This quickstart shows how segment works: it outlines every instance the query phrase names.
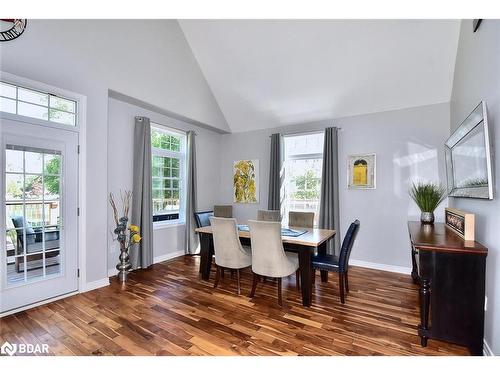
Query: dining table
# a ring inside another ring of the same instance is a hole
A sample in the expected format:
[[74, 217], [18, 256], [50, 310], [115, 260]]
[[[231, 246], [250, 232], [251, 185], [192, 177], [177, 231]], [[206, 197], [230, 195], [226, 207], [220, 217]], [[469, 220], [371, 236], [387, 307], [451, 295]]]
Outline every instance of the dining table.
[[[311, 306], [312, 298], [313, 278], [314, 272], [312, 264], [312, 259], [314, 254], [326, 254], [327, 246], [327, 241], [331, 239], [336, 235], [336, 231], [328, 229], [307, 228], [289, 227], [293, 231], [302, 232], [302, 234], [295, 236], [282, 235], [283, 246], [285, 251], [290, 252], [297, 253], [299, 261], [300, 281], [302, 300], [302, 304], [307, 307]], [[214, 252], [213, 231], [211, 226], [204, 226], [194, 230], [200, 235], [200, 268], [201, 278], [204, 280], [209, 280]], [[238, 230], [240, 241], [243, 245], [251, 246], [250, 239], [250, 232], [246, 230]], [[321, 280], [325, 283], [328, 279], [328, 273], [325, 271], [321, 271]]]

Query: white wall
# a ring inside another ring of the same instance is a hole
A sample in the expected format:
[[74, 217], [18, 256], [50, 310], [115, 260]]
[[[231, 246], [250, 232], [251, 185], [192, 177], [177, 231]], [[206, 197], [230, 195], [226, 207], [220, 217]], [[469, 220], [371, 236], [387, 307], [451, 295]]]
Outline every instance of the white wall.
[[[500, 34], [500, 20], [484, 20], [476, 33], [472, 33], [472, 20], [462, 20], [455, 70], [455, 76], [450, 107], [451, 111], [451, 130], [456, 129], [465, 118], [481, 100], [485, 100], [487, 105], [487, 114], [494, 148], [498, 149], [500, 145]], [[494, 354], [500, 355], [500, 238], [499, 234], [500, 206], [499, 192], [500, 160], [498, 153], [494, 153], [495, 198], [493, 201], [472, 199], [450, 199], [453, 206], [476, 215], [476, 239], [489, 248], [487, 260], [486, 283], [486, 295], [488, 299], [488, 308], [485, 314], [485, 339]]]
[[[135, 115], [149, 117], [152, 122], [182, 130], [194, 130], [196, 134], [197, 166], [197, 210], [204, 210], [211, 209], [217, 200], [219, 183], [220, 178], [218, 166], [221, 135], [213, 131], [198, 127], [188, 123], [171, 118], [151, 110], [113, 98], [109, 98], [108, 157], [108, 174], [107, 178], [108, 192], [112, 192], [116, 195], [122, 190], [132, 190], [133, 176], [133, 144], [134, 122]], [[167, 227], [155, 228], [153, 235], [153, 250], [155, 259], [164, 259], [170, 255], [184, 253], [185, 247], [185, 225], [181, 224]], [[108, 235], [108, 269], [112, 270], [118, 261], [119, 249], [118, 243], [113, 240], [113, 235], [109, 230]], [[111, 230], [114, 226], [114, 220], [110, 210], [108, 210], [107, 228]]]
[[[240, 222], [255, 218], [259, 208], [267, 208], [269, 162], [270, 134], [277, 132], [288, 133], [323, 129], [327, 126], [336, 126], [342, 128], [339, 134], [339, 157], [341, 232], [342, 238], [351, 220], [359, 218], [361, 222], [361, 228], [352, 255], [353, 259], [369, 262], [402, 267], [411, 267], [408, 233], [406, 225], [408, 218], [418, 219], [420, 212], [408, 196], [409, 182], [419, 179], [445, 183], [444, 154], [444, 142], [449, 134], [449, 103], [444, 103], [401, 110], [377, 113], [267, 130], [223, 135], [222, 142], [220, 199], [218, 203], [231, 203], [234, 208], [234, 215]], [[260, 159], [260, 199], [258, 204], [233, 204], [232, 193], [232, 166], [233, 160], [248, 159]], [[377, 188], [373, 190], [347, 190], [347, 155], [355, 153], [377, 153]], [[444, 203], [436, 211], [437, 220], [443, 219]]]
[[86, 251], [87, 261], [87, 282], [104, 279], [107, 274], [107, 258], [106, 254], [108, 227], [106, 218], [108, 210], [107, 195], [107, 137], [108, 89], [115, 90], [184, 116], [224, 130], [229, 129], [176, 20], [150, 20], [146, 22], [139, 20], [30, 20], [27, 29], [19, 39], [0, 45], [0, 70], [42, 82], [87, 96], [87, 187], [88, 204], [81, 209], [86, 211], [87, 245]]

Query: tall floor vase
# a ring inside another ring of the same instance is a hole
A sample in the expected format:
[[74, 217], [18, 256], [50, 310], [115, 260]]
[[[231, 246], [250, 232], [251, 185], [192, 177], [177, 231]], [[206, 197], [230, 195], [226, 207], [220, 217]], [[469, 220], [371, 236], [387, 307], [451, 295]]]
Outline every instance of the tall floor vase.
[[120, 253], [119, 258], [120, 262], [116, 265], [116, 269], [119, 271], [118, 276], [119, 281], [123, 283], [125, 283], [128, 279], [128, 274], [132, 266], [131, 262], [129, 257], [128, 250], [125, 246], [125, 242], [121, 242], [120, 245]]

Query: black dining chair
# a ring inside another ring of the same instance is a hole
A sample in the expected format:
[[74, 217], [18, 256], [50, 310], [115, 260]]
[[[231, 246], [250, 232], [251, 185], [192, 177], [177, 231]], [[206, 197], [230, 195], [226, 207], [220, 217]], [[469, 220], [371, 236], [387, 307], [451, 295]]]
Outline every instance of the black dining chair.
[[[348, 278], [348, 264], [351, 251], [360, 226], [359, 220], [354, 220], [350, 225], [342, 243], [341, 251], [339, 256], [331, 255], [317, 255], [313, 257], [312, 262], [314, 270], [319, 270], [323, 271], [336, 272], [339, 274], [339, 286], [341, 303], [345, 304], [345, 293], [349, 293]], [[315, 280], [315, 272], [313, 275], [313, 284]]]
[[210, 221], [209, 217], [214, 216], [214, 211], [210, 210], [211, 211], [205, 211], [195, 212], [194, 214], [197, 227], [198, 228], [204, 227], [206, 226], [210, 226]]

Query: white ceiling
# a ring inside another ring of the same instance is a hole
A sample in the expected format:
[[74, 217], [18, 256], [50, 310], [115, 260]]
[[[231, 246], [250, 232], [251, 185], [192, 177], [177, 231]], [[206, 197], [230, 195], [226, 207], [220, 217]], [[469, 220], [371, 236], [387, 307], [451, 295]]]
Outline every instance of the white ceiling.
[[237, 132], [388, 110], [450, 101], [460, 22], [457, 20], [225, 20], [183, 20], [179, 23], [232, 131]]

